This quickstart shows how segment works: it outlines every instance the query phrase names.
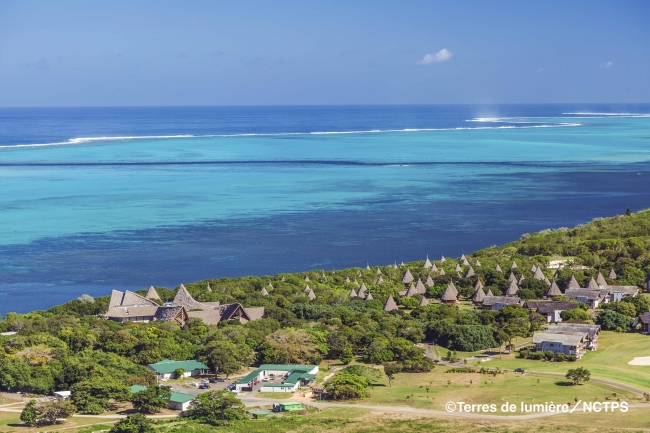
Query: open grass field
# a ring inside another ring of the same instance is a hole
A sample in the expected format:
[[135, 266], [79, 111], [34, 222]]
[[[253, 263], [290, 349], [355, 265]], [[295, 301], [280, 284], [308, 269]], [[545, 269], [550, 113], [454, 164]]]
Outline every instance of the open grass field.
[[601, 331], [599, 338], [599, 349], [595, 351], [588, 351], [583, 358], [574, 363], [537, 361], [515, 358], [514, 354], [501, 360], [497, 359], [481, 364], [486, 367], [498, 367], [504, 369], [522, 368], [533, 371], [556, 373], [565, 373], [570, 368], [582, 366], [588, 369], [594, 378], [595, 377], [633, 386], [650, 393], [650, 366], [636, 366], [627, 364], [635, 357], [650, 356], [650, 336], [634, 333], [617, 333], [610, 331]]
[[471, 404], [502, 404], [506, 402], [519, 404], [520, 402], [531, 403], [549, 402], [574, 404], [577, 400], [590, 401], [614, 401], [619, 399], [630, 402], [640, 402], [641, 398], [631, 393], [602, 384], [591, 382], [573, 387], [566, 379], [550, 377], [539, 377], [514, 373], [499, 374], [495, 376], [475, 373], [445, 373], [448, 367], [439, 366], [431, 372], [414, 374], [399, 373], [393, 381], [393, 386], [389, 388], [387, 379], [372, 388], [369, 398], [351, 403], [384, 406], [408, 406], [425, 409], [445, 410], [445, 403], [450, 401], [457, 402], [461, 401]]
[[294, 396], [294, 393], [288, 392], [259, 392], [255, 394], [255, 396], [261, 398], [278, 399], [278, 400], [290, 398]]

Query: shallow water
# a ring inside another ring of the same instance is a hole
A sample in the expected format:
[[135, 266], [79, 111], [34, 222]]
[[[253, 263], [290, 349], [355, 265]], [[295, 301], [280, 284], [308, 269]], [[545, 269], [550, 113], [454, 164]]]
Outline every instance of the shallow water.
[[[446, 255], [450, 256], [517, 239], [524, 232], [587, 222], [593, 218], [649, 207], [650, 106], [556, 106], [459, 107], [289, 107], [54, 109], [0, 109], [0, 201], [0, 313], [46, 308], [86, 293], [99, 297], [113, 288], [141, 289], [151, 284], [171, 286], [204, 278], [384, 264]], [[178, 136], [168, 138], [91, 139], [101, 137], [144, 137]], [[587, 112], [611, 115], [562, 114]]]

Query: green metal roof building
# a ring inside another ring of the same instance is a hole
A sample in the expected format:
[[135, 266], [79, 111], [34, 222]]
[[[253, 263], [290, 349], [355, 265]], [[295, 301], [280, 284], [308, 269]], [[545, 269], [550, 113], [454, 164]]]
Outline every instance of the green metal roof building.
[[282, 383], [264, 383], [259, 391], [268, 392], [295, 392], [301, 384], [305, 384], [311, 381], [315, 378], [318, 371], [318, 365], [280, 364], [263, 364], [259, 368], [245, 376], [236, 382], [236, 387], [239, 391], [244, 390], [250, 390], [257, 384], [261, 382], [265, 379], [277, 380]]
[[147, 368], [155, 372], [159, 376], [163, 378], [175, 378], [174, 372], [178, 369], [183, 369], [185, 372], [183, 376], [186, 377], [191, 376], [195, 376], [209, 372], [209, 367], [206, 365], [196, 360], [177, 361], [165, 359], [157, 363], [148, 365]]

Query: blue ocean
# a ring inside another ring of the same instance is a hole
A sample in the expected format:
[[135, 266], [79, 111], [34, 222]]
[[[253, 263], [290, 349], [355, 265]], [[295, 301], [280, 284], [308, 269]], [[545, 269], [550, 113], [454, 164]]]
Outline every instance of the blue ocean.
[[199, 279], [372, 265], [457, 255], [518, 239], [523, 233], [584, 223], [596, 218], [650, 207], [650, 105], [584, 105], [237, 107], [105, 108], [0, 108], [0, 314], [44, 309], [82, 295], [107, 296], [111, 289], [142, 289], [152, 285], [172, 287]]

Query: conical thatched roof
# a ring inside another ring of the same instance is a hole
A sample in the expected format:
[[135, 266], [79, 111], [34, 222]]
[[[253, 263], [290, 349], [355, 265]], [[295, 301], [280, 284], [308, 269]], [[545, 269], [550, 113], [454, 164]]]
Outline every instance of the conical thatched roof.
[[402, 261], [399, 266], [400, 267], [404, 267], [405, 265], [403, 261]]
[[428, 305], [428, 301], [426, 297], [422, 297], [421, 301], [420, 302], [419, 306], [426, 306]]
[[510, 269], [514, 269], [518, 267], [515, 261], [513, 261], [510, 267]]
[[467, 258], [465, 258], [461, 260], [462, 264], [465, 266], [469, 265], [469, 260], [468, 262]]
[[199, 309], [203, 310], [211, 308], [204, 305], [194, 299], [187, 290], [183, 284], [181, 284], [172, 302], [172, 306], [183, 306], [187, 309]]
[[286, 281], [285, 276], [282, 276], [281, 281], [284, 282]]
[[150, 299], [156, 299], [161, 300], [157, 292], [153, 286], [150, 286], [145, 296], [145, 298]]
[[266, 288], [263, 287], [261, 291], [261, 293], [263, 296], [267, 296], [269, 294], [266, 289]]
[[360, 297], [365, 297], [367, 290], [367, 286], [366, 288], [365, 283], [362, 283], [362, 284], [359, 290], [358, 295]]
[[270, 290], [271, 288], [271, 290], [274, 289], [274, 288], [271, 282], [270, 281], [268, 286]]
[[491, 293], [491, 289], [490, 288], [486, 294], [486, 296], [494, 296], [492, 292]]
[[380, 275], [374, 283], [375, 284], [380, 284], [384, 282], [384, 281], [381, 275]]
[[424, 264], [424, 268], [427, 269], [428, 269], [432, 267], [432, 263], [430, 261], [428, 257], [428, 254], [427, 256]]
[[461, 259], [459, 260], [463, 261], [467, 260], [465, 254], [464, 256], [464, 252], [461, 256]]
[[547, 276], [544, 276], [544, 280], [549, 286], [551, 285], [551, 281], [549, 280]]
[[511, 281], [506, 291], [505, 295], [508, 296], [514, 296], [518, 292], [519, 288], [516, 283], [517, 282]]
[[431, 269], [432, 271], [437, 272], [438, 270], [438, 269], [435, 263], [433, 263]]
[[310, 285], [306, 285], [305, 289], [304, 287], [304, 292], [306, 293], [310, 291], [312, 289], [308, 286]]
[[480, 277], [477, 281], [477, 282], [474, 286], [475, 290], [483, 289], [484, 286], [483, 285], [480, 279]]
[[310, 300], [314, 300], [316, 297], [312, 289], [310, 289], [307, 295], [310, 299]]
[[352, 288], [349, 294], [350, 299], [351, 298], [355, 297], [359, 297], [358, 296], [357, 292], [353, 289]]
[[366, 301], [371, 300], [373, 300], [373, 298], [370, 292], [368, 292], [365, 298]]
[[511, 282], [517, 282], [517, 279], [514, 273], [511, 270], [510, 276], [509, 274], [508, 281]]
[[593, 277], [592, 277], [589, 282], [587, 286], [588, 289], [598, 289], [599, 287], [597, 283], [594, 279]]
[[357, 277], [361, 277], [362, 276], [362, 272], [360, 271], [358, 271]]
[[486, 295], [482, 288], [479, 288], [475, 293], [472, 298], [472, 301], [476, 304], [481, 304]]
[[411, 284], [408, 289], [405, 296], [410, 297], [412, 297], [418, 293], [415, 287], [415, 285]]
[[481, 265], [480, 261], [478, 260], [480, 259], [476, 259], [475, 267], [476, 265], [476, 267], [480, 267]]
[[525, 278], [523, 274], [522, 274], [517, 282], [518, 285], [520, 285], [524, 282]]
[[398, 269], [398, 265], [397, 267], [396, 261], [393, 266], [394, 269]]
[[546, 295], [548, 297], [562, 296], [562, 293], [559, 288], [555, 281], [554, 279]]
[[308, 275], [307, 274], [304, 278], [305, 283], [306, 282], [309, 282], [310, 280]]
[[537, 271], [537, 267], [533, 264], [531, 267], [530, 271], [533, 273], [535, 273]]
[[426, 280], [425, 283], [428, 287], [433, 287], [434, 283], [434, 282], [430, 275], [428, 275]]
[[462, 269], [458, 263], [455, 268], [456, 273], [457, 272], [461, 272], [462, 270]]
[[350, 283], [352, 281], [348, 278], [350, 277], [346, 277], [346, 281], [345, 279], [346, 283]]
[[616, 279], [617, 278], [617, 274], [615, 272], [613, 268], [612, 268], [609, 273], [608, 278], [612, 279]]
[[384, 311], [388, 312], [399, 309], [398, 308], [398, 307], [394, 300], [392, 296], [389, 296], [384, 306]]
[[470, 266], [470, 267], [467, 272], [465, 276], [465, 278], [468, 278], [475, 275], [475, 273], [474, 269]]
[[382, 275], [382, 272], [380, 268], [377, 268], [377, 275]]
[[599, 271], [597, 276], [596, 281], [599, 285], [607, 285], [607, 283], [603, 276], [601, 272]]
[[354, 284], [358, 285], [358, 282], [356, 278], [354, 280]]
[[414, 278], [410, 272], [411, 271], [407, 269], [407, 270], [402, 279], [402, 281], [404, 284], [408, 284], [415, 280], [414, 279]]
[[368, 263], [365, 269], [367, 270], [371, 270], [371, 269]]
[[417, 282], [415, 287], [418, 294], [422, 294], [426, 293], [426, 289], [420, 278], [418, 278]]
[[441, 297], [441, 300], [446, 302], [455, 301], [456, 301], [458, 296], [458, 292], [452, 281], [450, 281], [450, 282], [443, 293]]
[[445, 256], [444, 258], [444, 253], [441, 257], [441, 263], [446, 261]]
[[209, 292], [212, 292], [212, 289], [209, 282], [208, 281], [207, 286], [206, 290]]
[[536, 268], [536, 270], [534, 273], [534, 278], [538, 280], [545, 280], [545, 278], [546, 278], [544, 274], [541, 270], [540, 268]]
[[439, 274], [442, 276], [446, 275], [446, 274], [443, 268], [440, 268], [440, 270]]
[[568, 289], [576, 288], [580, 288], [580, 286], [574, 276], [572, 276], [566, 287]]
[[503, 272], [501, 268], [498, 263], [497, 263], [495, 267], [495, 270], [498, 272]]

